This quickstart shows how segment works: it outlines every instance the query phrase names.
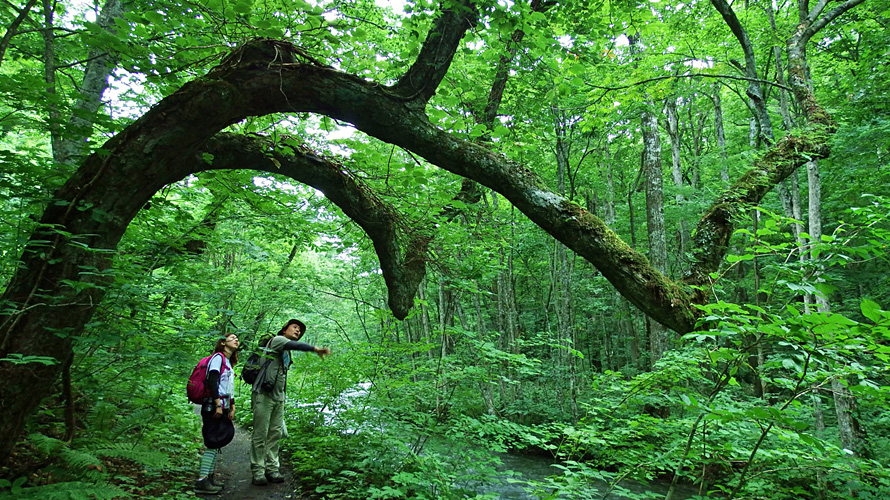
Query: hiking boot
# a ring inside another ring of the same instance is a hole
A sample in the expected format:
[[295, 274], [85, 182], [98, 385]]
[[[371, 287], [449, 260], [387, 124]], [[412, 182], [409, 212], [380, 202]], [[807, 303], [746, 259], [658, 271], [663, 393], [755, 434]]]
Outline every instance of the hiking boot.
[[222, 487], [217, 486], [213, 485], [208, 478], [204, 478], [196, 480], [194, 492], [197, 494], [218, 494], [222, 491]]
[[219, 487], [220, 489], [224, 489], [224, 483], [222, 480], [215, 477], [215, 473], [208, 475], [207, 478], [214, 487]]
[[265, 479], [272, 483], [283, 483], [285, 480], [281, 474], [277, 472], [273, 472], [271, 473], [266, 473], [265, 475]]
[[255, 485], [260, 486], [264, 486], [268, 484], [266, 477], [260, 476], [254, 476], [252, 480], [252, 484]]

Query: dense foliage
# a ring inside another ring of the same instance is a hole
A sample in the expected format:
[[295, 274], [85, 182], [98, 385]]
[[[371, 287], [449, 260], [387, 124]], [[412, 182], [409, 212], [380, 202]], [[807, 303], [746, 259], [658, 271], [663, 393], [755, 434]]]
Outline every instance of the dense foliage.
[[[393, 210], [404, 230], [432, 234], [426, 272], [409, 318], [398, 322], [389, 310], [378, 257], [362, 228], [316, 190], [280, 176], [247, 170], [208, 171], [166, 186], [139, 212], [113, 255], [113, 272], [113, 283], [84, 331], [58, 331], [75, 339], [75, 357], [33, 416], [0, 474], [0, 495], [18, 498], [178, 498], [187, 496], [201, 443], [196, 418], [184, 395], [185, 378], [220, 335], [235, 332], [249, 348], [293, 316], [309, 325], [305, 340], [335, 349], [327, 360], [301, 355], [290, 370], [287, 451], [307, 498], [496, 498], [518, 479], [528, 498], [602, 498], [607, 490], [628, 498], [886, 498], [890, 491], [890, 380], [890, 287], [887, 252], [890, 247], [890, 134], [887, 1], [868, 0], [826, 26], [806, 53], [814, 94], [838, 122], [828, 158], [790, 178], [739, 217], [729, 256], [711, 279], [696, 331], [669, 336], [670, 350], [654, 352], [652, 332], [658, 329], [587, 262], [574, 256], [495, 192], [480, 189], [478, 198], [461, 196], [461, 178], [327, 117], [308, 114], [252, 116], [227, 130], [270, 137], [336, 160]], [[784, 89], [782, 42], [799, 23], [798, 5], [733, 4], [752, 44], [772, 129], [757, 123], [744, 53], [711, 3], [478, 2], [481, 22], [469, 31], [426, 111], [433, 123], [527, 166], [548, 185], [598, 216], [632, 247], [647, 253], [653, 240], [646, 214], [663, 212], [668, 253], [664, 273], [677, 278], [691, 260], [691, 225], [714, 198], [762, 157], [772, 135], [779, 138], [801, 127], [802, 107]], [[11, 280], [30, 234], [56, 191], [84, 158], [166, 96], [216, 65], [230, 48], [256, 37], [287, 39], [316, 60], [370, 80], [391, 84], [417, 54], [432, 21], [459, 2], [290, 1], [109, 1], [105, 4], [16, 2], [0, 11], [7, 36], [0, 43], [0, 211], [0, 282]], [[640, 182], [645, 145], [640, 119], [649, 112], [659, 117], [665, 203], [653, 207]], [[503, 462], [516, 454], [552, 463], [549, 475], [522, 478]], [[506, 89], [493, 122], [484, 120], [503, 61]], [[96, 60], [108, 71], [110, 88], [96, 91], [84, 78]], [[53, 364], [58, 360], [10, 353], [0, 364]], [[670, 107], [677, 112], [676, 134], [668, 122]], [[249, 411], [243, 406], [237, 419], [249, 427]], [[249, 388], [240, 385], [238, 398], [247, 402]]]

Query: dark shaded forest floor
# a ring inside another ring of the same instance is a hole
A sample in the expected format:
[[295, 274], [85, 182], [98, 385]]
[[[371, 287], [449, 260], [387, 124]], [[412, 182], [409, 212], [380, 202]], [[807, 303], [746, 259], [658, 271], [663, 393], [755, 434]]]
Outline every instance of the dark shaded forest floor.
[[[167, 467], [160, 471], [148, 472], [144, 466], [128, 460], [104, 457], [100, 466], [90, 466], [109, 475], [109, 482], [126, 492], [133, 498], [151, 499], [171, 495], [187, 495], [197, 498], [225, 500], [247, 500], [260, 499], [283, 500], [311, 500], [320, 497], [311, 491], [301, 492], [304, 486], [294, 479], [291, 467], [285, 458], [288, 454], [282, 449], [281, 472], [285, 479], [284, 483], [256, 486], [252, 484], [249, 458], [250, 432], [237, 426], [234, 440], [223, 449], [220, 455], [216, 473], [217, 482], [225, 484], [222, 493], [215, 495], [194, 495], [198, 454], [191, 460]], [[59, 476], [58, 467], [52, 467], [49, 461], [31, 445], [23, 445], [14, 449], [8, 464], [0, 469], [0, 478], [27, 478], [26, 488], [57, 483], [66, 479]], [[0, 488], [0, 500], [18, 496], [4, 488]]]

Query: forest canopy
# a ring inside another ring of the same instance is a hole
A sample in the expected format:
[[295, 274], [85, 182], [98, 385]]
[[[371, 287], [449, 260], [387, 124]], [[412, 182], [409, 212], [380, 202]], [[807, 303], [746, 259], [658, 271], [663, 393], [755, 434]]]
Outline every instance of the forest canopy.
[[[468, 418], [537, 426], [511, 446], [539, 448], [569, 439], [575, 447], [558, 459], [588, 457], [597, 444], [587, 441], [608, 403], [630, 411], [624, 418], [670, 418], [675, 426], [648, 473], [706, 487], [709, 480], [730, 498], [764, 486], [756, 472], [820, 452], [816, 482], [802, 470], [793, 481], [855, 486], [868, 493], [885, 474], [856, 475], [887, 458], [885, 425], [877, 415], [886, 391], [888, 159], [887, 1], [791, 3], [663, 2], [379, 2], [360, 0], [293, 2], [108, 0], [101, 4], [31, 1], [5, 5], [0, 61], [3, 234], [0, 240], [0, 372], [6, 382], [0, 390], [0, 460], [37, 433], [56, 438], [41, 415], [53, 414], [69, 446], [102, 395], [83, 386], [123, 362], [138, 377], [154, 363], [180, 372], [211, 338], [234, 331], [250, 342], [293, 315], [308, 315], [318, 331], [359, 360], [342, 382], [318, 381], [331, 395], [368, 380], [381, 388], [411, 380], [417, 392], [410, 418], [407, 401], [378, 401], [411, 423], [430, 413], [434, 424], [466, 429]], [[716, 455], [702, 449], [712, 420], [732, 429]], [[639, 466], [639, 456], [618, 454], [576, 473]], [[808, 446], [781, 458], [770, 438], [790, 431]], [[385, 347], [410, 353], [411, 364], [374, 357]], [[550, 424], [588, 427], [579, 435], [540, 430]]]

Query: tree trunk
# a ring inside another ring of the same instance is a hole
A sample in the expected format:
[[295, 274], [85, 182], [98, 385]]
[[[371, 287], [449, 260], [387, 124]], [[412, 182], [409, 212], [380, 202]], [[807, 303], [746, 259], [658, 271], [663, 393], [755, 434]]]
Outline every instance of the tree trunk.
[[720, 88], [719, 84], [714, 84], [714, 93], [710, 96], [714, 106], [715, 116], [715, 130], [717, 146], [720, 154], [720, 157], [723, 161], [720, 170], [720, 176], [724, 183], [729, 184], [730, 180], [727, 158], [725, 135], [723, 123], [723, 117], [720, 93]]
[[[842, 447], [852, 452], [854, 456], [860, 456], [863, 451], [862, 441], [859, 424], [855, 416], [856, 401], [854, 396], [845, 383], [833, 376], [831, 382], [832, 390]], [[821, 181], [819, 177], [817, 161], [807, 163], [809, 191], [809, 232], [812, 243], [817, 244], [822, 238], [821, 212]], [[830, 305], [824, 294], [817, 294], [816, 303], [819, 313], [830, 314]], [[813, 256], [811, 252], [808, 257], [812, 260]]]
[[854, 397], [846, 385], [836, 377], [832, 377], [831, 383], [841, 443], [843, 449], [848, 450], [854, 456], [861, 456], [862, 450], [862, 441], [859, 426], [854, 414], [856, 405]]
[[[808, 244], [807, 259], [818, 261], [819, 259], [812, 252], [812, 246], [820, 244], [822, 237], [821, 210], [821, 181], [817, 161], [812, 161], [807, 163], [806, 167], [808, 183], [808, 197], [809, 229], [810, 243]], [[824, 293], [819, 293], [814, 296], [810, 294], [810, 298], [805, 303], [810, 304], [815, 303], [819, 311], [824, 311], [826, 312], [830, 310], [828, 299]], [[812, 279], [816, 283], [825, 281], [820, 276], [822, 267], [817, 261]]]
[[441, 276], [438, 286], [439, 318], [439, 328], [442, 334], [443, 353], [448, 353], [453, 346], [453, 340], [448, 332], [454, 325], [454, 315], [457, 299], [453, 290], [446, 281], [446, 277]]
[[55, 2], [48, 0], [42, 0], [44, 23], [42, 34], [44, 43], [44, 72], [45, 90], [49, 97], [48, 114], [51, 145], [54, 159], [58, 159], [62, 146], [61, 112], [58, 105], [55, 73], [56, 69], [54, 12]]
[[[755, 346], [753, 353], [749, 348], [749, 364], [753, 372], [753, 382], [754, 395], [759, 398], [763, 398], [766, 393], [766, 385], [761, 373], [761, 369], [764, 359], [763, 346], [761, 342], [754, 342]], [[752, 270], [754, 285], [754, 303], [756, 307], [761, 308], [761, 295], [760, 291], [761, 283], [760, 269], [758, 259], [756, 253], [752, 261]], [[759, 227], [759, 216], [760, 212], [753, 208], [751, 217], [753, 222], [753, 234], [757, 234]]]
[[476, 319], [476, 331], [481, 334], [486, 334], [488, 331], [488, 327], [486, 323], [482, 305], [482, 292], [478, 280], [473, 279], [473, 283], [474, 289], [477, 290], [473, 295], [473, 302]]
[[[671, 146], [671, 170], [674, 186], [679, 191], [675, 196], [675, 202], [681, 211], [686, 198], [680, 192], [683, 186], [683, 176], [681, 166], [681, 160], [680, 151], [681, 147], [679, 125], [679, 119], [677, 111], [676, 97], [667, 98], [665, 106], [667, 119], [667, 130]], [[688, 250], [688, 230], [685, 219], [681, 218], [679, 222], [678, 231], [678, 240], [679, 244], [678, 253], [681, 255]], [[666, 268], [661, 270], [665, 272]]]
[[[417, 292], [418, 299], [420, 303], [420, 311], [417, 315], [419, 324], [419, 331], [415, 341], [420, 342], [432, 343], [433, 337], [427, 296], [426, 295], [426, 287], [428, 279], [424, 278], [421, 282]], [[434, 358], [435, 354], [432, 349], [427, 352], [429, 358]]]
[[[90, 51], [89, 57], [74, 108], [66, 128], [65, 135], [54, 155], [57, 162], [65, 165], [76, 166], [83, 160], [85, 143], [85, 139], [91, 136], [96, 114], [102, 103], [102, 97], [108, 86], [108, 80], [117, 64], [119, 58], [117, 54], [107, 50], [101, 51]], [[99, 27], [113, 35], [116, 34], [115, 21], [123, 17], [125, 10], [120, 0], [106, 0], [96, 22]]]
[[[785, 69], [782, 63], [782, 48], [778, 45], [773, 45], [773, 56], [776, 72], [776, 81], [781, 85], [775, 89], [778, 91], [779, 109], [779, 113], [781, 117], [784, 130], [789, 131], [793, 128], [793, 121], [790, 110], [788, 96], [786, 91], [783, 87], [787, 86], [785, 76]], [[772, 2], [766, 2], [763, 7], [768, 16], [771, 29], [775, 32], [778, 31], [776, 26], [774, 6]]]
[[616, 218], [616, 195], [612, 168], [611, 153], [608, 143], [603, 149], [603, 158], [600, 164], [600, 170], [604, 178], [606, 185], [606, 196], [605, 205], [602, 216], [604, 223], [608, 226], [614, 225]]
[[[515, 352], [517, 348], [516, 343], [518, 335], [518, 321], [513, 284], [513, 253], [502, 247], [499, 256], [501, 267], [497, 277], [497, 294], [499, 317], [499, 349], [508, 352]], [[512, 399], [510, 394], [511, 389], [501, 379], [499, 383], [502, 401], [508, 401]]]
[[[563, 369], [567, 371], [566, 384], [566, 393], [559, 400], [569, 402], [571, 415], [575, 418], [577, 414], [575, 387], [576, 368], [575, 363], [575, 356], [570, 353], [569, 349], [574, 349], [573, 335], [574, 325], [572, 310], [572, 268], [567, 249], [562, 243], [556, 241], [554, 248], [554, 264], [553, 281], [556, 303], [554, 308], [557, 320], [557, 340], [560, 347], [557, 357]], [[571, 129], [561, 118], [561, 114], [554, 108], [554, 113], [556, 124], [556, 139], [555, 152], [557, 167], [557, 189], [560, 195], [566, 196], [566, 180], [569, 175], [569, 167], [570, 143], [569, 133]]]
[[[498, 270], [495, 286], [496, 291], [498, 344], [499, 349], [508, 352], [517, 352], [516, 340], [518, 336], [518, 314], [515, 299], [513, 267], [513, 255], [511, 242], [515, 242], [512, 219], [508, 225], [510, 232], [505, 244], [498, 246]], [[512, 390], [503, 380], [499, 380], [498, 385], [500, 393], [500, 398], [503, 402], [512, 400]], [[491, 198], [494, 213], [498, 212], [499, 203], [497, 194], [493, 194]]]
[[744, 53], [745, 64], [743, 68], [748, 82], [746, 93], [749, 98], [756, 122], [756, 130], [757, 144], [759, 145], [763, 142], [771, 146], [774, 142], [772, 125], [765, 98], [758, 75], [753, 46], [744, 28], [731, 8], [725, 0], [711, 0], [712, 5], [717, 9], [739, 43]]
[[[661, 158], [661, 146], [658, 134], [658, 121], [656, 116], [648, 111], [644, 111], [642, 116], [643, 148], [642, 170], [645, 181], [644, 185], [646, 197], [647, 221], [647, 230], [649, 246], [649, 261], [654, 269], [664, 272], [667, 266], [667, 254], [664, 215], [663, 188], [663, 180]], [[650, 354], [650, 366], [653, 366], [670, 347], [670, 338], [668, 329], [659, 323], [650, 320], [649, 334]]]
[[694, 105], [693, 102], [687, 107], [689, 128], [692, 134], [692, 159], [690, 169], [691, 173], [688, 177], [690, 186], [696, 190], [701, 188], [701, 158], [705, 146], [704, 135], [706, 127], [707, 118], [707, 114], [699, 111]]

